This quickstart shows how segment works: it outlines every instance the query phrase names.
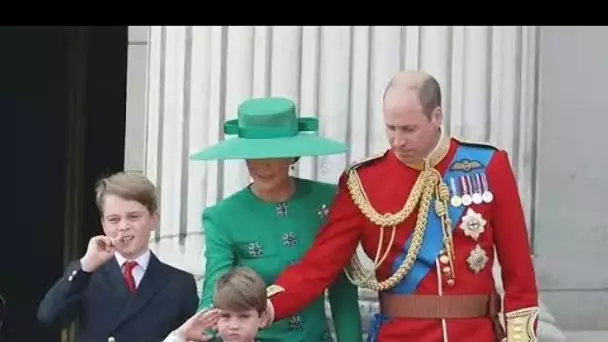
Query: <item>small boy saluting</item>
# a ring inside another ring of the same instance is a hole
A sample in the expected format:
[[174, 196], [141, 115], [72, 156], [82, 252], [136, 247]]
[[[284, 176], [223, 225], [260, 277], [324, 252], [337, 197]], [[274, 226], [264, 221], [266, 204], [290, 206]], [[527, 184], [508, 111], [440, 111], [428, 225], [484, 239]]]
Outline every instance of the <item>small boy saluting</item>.
[[262, 278], [251, 269], [244, 267], [236, 267], [218, 279], [214, 295], [215, 308], [200, 312], [192, 317], [162, 342], [212, 341], [212, 337], [206, 331], [217, 328], [221, 341], [228, 342], [254, 342], [259, 329], [265, 325], [267, 319], [266, 314], [267, 302], [266, 285]]

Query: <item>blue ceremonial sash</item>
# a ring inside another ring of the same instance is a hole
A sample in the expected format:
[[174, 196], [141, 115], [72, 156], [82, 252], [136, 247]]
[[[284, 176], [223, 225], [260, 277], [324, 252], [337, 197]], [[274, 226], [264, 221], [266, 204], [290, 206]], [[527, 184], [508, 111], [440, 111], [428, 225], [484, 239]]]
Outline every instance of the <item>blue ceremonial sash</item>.
[[[420, 251], [417, 259], [412, 268], [406, 276], [391, 292], [403, 294], [412, 294], [418, 287], [421, 282], [426, 276], [430, 270], [435, 268], [436, 264], [436, 260], [443, 246], [443, 230], [441, 220], [435, 210], [433, 203], [431, 203], [428, 218], [427, 227]], [[443, 179], [449, 187], [451, 178], [457, 180], [467, 172], [463, 170], [453, 170], [453, 165], [464, 160], [475, 161], [479, 162], [482, 166], [470, 171], [479, 172], [485, 172], [488, 164], [494, 154], [494, 150], [488, 147], [468, 145], [460, 145]], [[449, 207], [449, 215], [454, 227], [458, 225], [466, 206], [462, 205], [458, 207], [454, 207], [448, 203]], [[411, 235], [406, 242], [403, 254], [398, 257], [394, 262], [392, 266], [393, 273], [395, 273], [404, 260], [411, 243], [412, 237]]]

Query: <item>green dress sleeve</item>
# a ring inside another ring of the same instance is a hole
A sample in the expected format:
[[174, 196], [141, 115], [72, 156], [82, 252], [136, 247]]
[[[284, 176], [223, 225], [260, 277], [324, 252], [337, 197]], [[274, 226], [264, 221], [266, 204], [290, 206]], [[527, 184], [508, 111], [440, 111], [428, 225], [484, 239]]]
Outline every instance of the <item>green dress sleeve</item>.
[[217, 218], [212, 209], [209, 208], [204, 211], [202, 220], [206, 238], [205, 247], [205, 251], [206, 265], [201, 297], [199, 304], [198, 311], [209, 308], [213, 306], [213, 297], [215, 286], [217, 279], [227, 272], [232, 268], [234, 261], [234, 254], [231, 246], [230, 239], [226, 231], [216, 226]]
[[358, 290], [356, 286], [351, 283], [342, 271], [339, 276], [328, 290], [328, 294], [336, 336], [338, 342], [363, 342], [363, 333], [358, 298]]

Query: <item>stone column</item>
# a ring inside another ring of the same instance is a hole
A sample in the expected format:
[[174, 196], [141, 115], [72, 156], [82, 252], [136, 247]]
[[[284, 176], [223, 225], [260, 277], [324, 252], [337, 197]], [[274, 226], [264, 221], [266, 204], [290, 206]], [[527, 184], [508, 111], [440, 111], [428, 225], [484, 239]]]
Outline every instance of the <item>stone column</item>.
[[[536, 27], [500, 27], [496, 26], [464, 27], [449, 26], [355, 27], [271, 27], [267, 26], [205, 27], [160, 26], [150, 28], [147, 79], [145, 173], [157, 183], [161, 194], [161, 226], [154, 239], [154, 248], [163, 260], [194, 273], [200, 277], [204, 275], [204, 230], [199, 220], [203, 209], [247, 184], [249, 178], [242, 162], [193, 163], [188, 160], [188, 155], [221, 139], [221, 123], [236, 116], [236, 108], [241, 101], [252, 96], [289, 96], [297, 102], [302, 115], [315, 115], [321, 118], [321, 134], [350, 143], [351, 151], [346, 155], [302, 159], [296, 172], [303, 177], [334, 182], [348, 164], [387, 146], [381, 112], [381, 95], [390, 77], [403, 68], [421, 68], [436, 76], [443, 89], [447, 132], [468, 139], [488, 141], [508, 150], [515, 168], [529, 222], [534, 201], [533, 182], [536, 121], [536, 60], [537, 50]], [[362, 304], [366, 309], [375, 305], [375, 297], [364, 294]]]

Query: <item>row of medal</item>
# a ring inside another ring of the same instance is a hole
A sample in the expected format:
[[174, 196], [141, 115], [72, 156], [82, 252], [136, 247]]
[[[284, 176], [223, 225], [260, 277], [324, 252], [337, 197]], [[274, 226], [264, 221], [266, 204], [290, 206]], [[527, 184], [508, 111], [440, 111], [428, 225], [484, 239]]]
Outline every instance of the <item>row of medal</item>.
[[491, 203], [494, 197], [488, 186], [487, 178], [485, 173], [475, 173], [471, 174], [465, 174], [458, 177], [450, 177], [450, 189], [452, 193], [450, 202], [452, 206], [457, 207], [462, 206], [460, 205], [468, 206], [472, 204]]

